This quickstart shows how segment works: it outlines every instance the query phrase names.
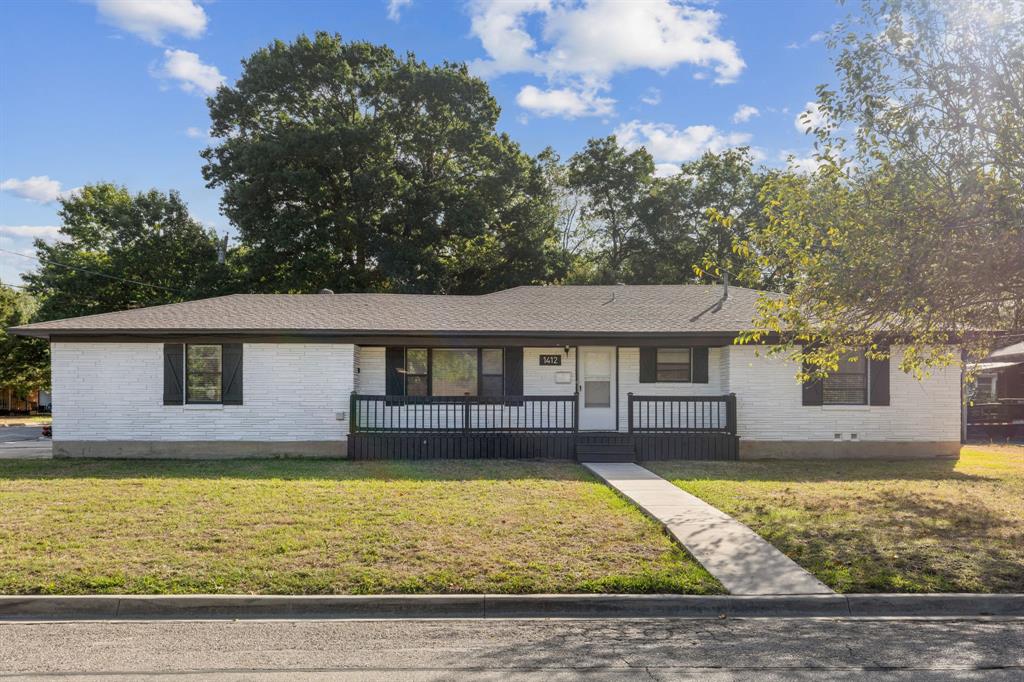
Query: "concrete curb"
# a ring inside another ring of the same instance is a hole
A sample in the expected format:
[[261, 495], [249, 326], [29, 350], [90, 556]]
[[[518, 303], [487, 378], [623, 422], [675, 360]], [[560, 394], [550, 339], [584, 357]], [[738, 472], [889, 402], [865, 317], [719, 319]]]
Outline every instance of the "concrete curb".
[[0, 621], [211, 619], [308, 619], [602, 618], [836, 617], [872, 618], [887, 617], [1024, 617], [1024, 594], [893, 594], [722, 596], [670, 595], [499, 595], [467, 595], [297, 596], [193, 595], [0, 596]]

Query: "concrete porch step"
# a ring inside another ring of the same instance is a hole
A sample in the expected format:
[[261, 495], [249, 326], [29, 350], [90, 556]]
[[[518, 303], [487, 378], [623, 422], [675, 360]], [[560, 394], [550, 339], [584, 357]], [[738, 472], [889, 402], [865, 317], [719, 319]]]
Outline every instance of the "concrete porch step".
[[576, 460], [582, 462], [635, 462], [635, 451], [632, 444], [595, 444], [581, 443], [576, 445]]

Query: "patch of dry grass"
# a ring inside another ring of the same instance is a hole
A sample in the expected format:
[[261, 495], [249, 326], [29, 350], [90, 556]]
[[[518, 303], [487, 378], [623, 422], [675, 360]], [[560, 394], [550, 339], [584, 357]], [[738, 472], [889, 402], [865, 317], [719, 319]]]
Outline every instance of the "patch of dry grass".
[[30, 425], [43, 425], [52, 423], [52, 417], [48, 415], [32, 415], [30, 416], [8, 416], [0, 417], [0, 427], [4, 426], [25, 424]]
[[286, 593], [637, 592], [716, 593], [723, 589], [702, 567], [676, 546], [659, 527], [578, 466], [570, 463], [490, 461], [372, 462], [262, 460], [206, 462], [57, 460], [0, 462], [0, 593]]
[[958, 460], [870, 461], [779, 461], [704, 463], [650, 463], [650, 469], [742, 521], [834, 589], [844, 592], [1024, 592], [1024, 447], [993, 448], [966, 446]]

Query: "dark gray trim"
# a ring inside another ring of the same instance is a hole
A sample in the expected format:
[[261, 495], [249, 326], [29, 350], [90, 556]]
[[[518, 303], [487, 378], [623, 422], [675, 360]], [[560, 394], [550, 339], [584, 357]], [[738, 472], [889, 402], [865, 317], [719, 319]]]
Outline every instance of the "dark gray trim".
[[55, 333], [44, 335], [36, 335], [54, 342], [141, 342], [212, 343], [242, 342], [251, 343], [350, 343], [367, 346], [466, 347], [526, 346], [535, 347], [595, 345], [600, 346], [619, 345], [625, 347], [668, 346], [681, 347], [698, 345], [707, 346], [729, 346], [740, 332], [705, 333], [639, 333], [631, 334], [613, 333], [601, 334], [570, 332], [476, 332], [464, 334], [418, 332], [345, 332], [265, 332], [214, 330], [206, 331], [154, 330], [146, 331], [112, 331]]

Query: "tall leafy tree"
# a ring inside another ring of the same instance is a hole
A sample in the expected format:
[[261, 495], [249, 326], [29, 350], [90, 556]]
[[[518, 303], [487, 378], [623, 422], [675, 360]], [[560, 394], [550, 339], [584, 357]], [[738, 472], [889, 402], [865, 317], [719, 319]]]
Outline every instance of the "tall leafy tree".
[[52, 243], [36, 240], [35, 247], [40, 261], [38, 269], [24, 276], [28, 291], [41, 302], [35, 315], [37, 320], [48, 320], [200, 298], [226, 292], [231, 286], [231, 275], [226, 264], [218, 263], [217, 236], [190, 216], [186, 205], [175, 191], [165, 193], [155, 190], [133, 194], [123, 187], [108, 183], [86, 185], [72, 196], [62, 199], [59, 215], [61, 221], [60, 238]]
[[13, 336], [6, 331], [10, 327], [26, 324], [32, 321], [36, 310], [36, 301], [29, 295], [4, 285], [0, 285], [0, 386], [13, 389], [19, 395], [24, 398], [33, 390], [48, 388], [50, 379], [49, 372], [49, 352], [48, 345], [44, 340]]
[[1024, 285], [1024, 10], [1018, 2], [987, 0], [966, 3], [949, 0], [866, 0], [861, 14], [836, 28], [829, 39], [839, 78], [839, 88], [819, 87], [821, 122], [815, 129], [821, 167], [812, 178], [789, 172], [774, 179], [764, 188], [767, 228], [753, 241], [765, 267], [788, 267], [795, 273], [793, 290], [785, 299], [765, 304], [751, 339], [778, 332], [789, 350], [816, 374], [827, 373], [853, 348], [871, 345], [878, 334], [909, 344], [902, 368], [919, 372], [960, 359], [945, 344], [967, 339], [970, 351], [981, 354], [989, 341], [981, 331], [1020, 326]]
[[772, 171], [756, 168], [748, 147], [707, 152], [697, 159], [682, 164], [677, 175], [657, 180], [653, 200], [647, 204], [651, 212], [647, 220], [647, 252], [644, 259], [647, 280], [664, 283], [679, 281], [680, 276], [695, 275], [699, 281], [721, 278], [727, 271], [734, 282], [756, 288], [777, 290], [787, 287], [787, 271], [777, 267], [761, 267], [747, 246], [752, 236], [764, 229], [765, 221], [760, 193]]
[[569, 159], [565, 181], [569, 189], [580, 200], [579, 223], [589, 236], [589, 247], [581, 264], [579, 276], [595, 283], [629, 283], [637, 281], [637, 258], [643, 251], [645, 233], [644, 216], [654, 182], [654, 159], [645, 148], [628, 151], [618, 144], [616, 137], [612, 136], [589, 140], [585, 148]]
[[207, 184], [223, 189], [222, 209], [240, 231], [254, 288], [270, 291], [311, 291], [324, 287], [342, 291], [473, 292], [513, 284], [547, 281], [560, 267], [551, 202], [538, 164], [494, 128], [500, 111], [483, 80], [471, 77], [463, 64], [428, 65], [409, 55], [401, 57], [385, 46], [343, 41], [339, 35], [317, 33], [312, 39], [302, 35], [292, 43], [277, 41], [243, 61], [243, 73], [233, 87], [222, 87], [209, 102], [213, 133], [220, 142], [203, 152]]

